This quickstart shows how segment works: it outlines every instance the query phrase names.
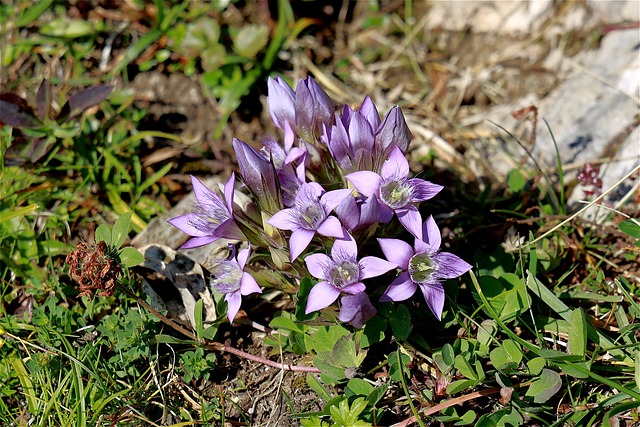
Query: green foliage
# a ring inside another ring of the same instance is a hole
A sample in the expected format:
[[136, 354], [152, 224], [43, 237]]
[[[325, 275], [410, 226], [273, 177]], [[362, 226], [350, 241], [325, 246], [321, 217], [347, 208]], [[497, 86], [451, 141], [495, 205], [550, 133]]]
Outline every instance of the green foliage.
[[202, 379], [207, 380], [210, 375], [210, 371], [215, 368], [216, 355], [213, 353], [209, 353], [205, 356], [203, 347], [199, 347], [192, 351], [187, 351], [181, 354], [180, 357], [181, 366], [184, 373], [184, 378], [185, 382], [189, 383], [194, 379]]

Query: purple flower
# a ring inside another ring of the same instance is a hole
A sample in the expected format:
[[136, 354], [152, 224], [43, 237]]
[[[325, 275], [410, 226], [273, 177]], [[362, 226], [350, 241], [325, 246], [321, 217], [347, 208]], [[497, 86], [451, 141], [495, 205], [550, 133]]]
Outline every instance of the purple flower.
[[261, 208], [268, 213], [274, 213], [282, 207], [275, 168], [272, 162], [266, 159], [257, 151], [246, 143], [234, 137], [232, 142], [242, 177], [244, 182], [257, 198]]
[[[365, 286], [361, 281], [368, 278], [379, 276], [398, 266], [397, 265], [377, 257], [368, 256], [357, 261], [357, 245], [352, 236], [348, 235], [347, 239], [336, 239], [331, 250], [331, 257], [324, 254], [313, 254], [306, 257], [305, 262], [309, 273], [314, 277], [321, 279], [311, 290], [308, 297], [305, 314], [322, 309], [333, 303], [341, 293], [355, 295], [365, 291]], [[347, 317], [349, 309], [343, 314]], [[348, 301], [350, 307], [352, 302]]]
[[209, 189], [196, 178], [191, 176], [192, 183], [197, 203], [196, 208], [191, 212], [171, 219], [167, 222], [183, 232], [193, 237], [183, 244], [180, 248], [185, 249], [203, 246], [221, 238], [241, 240], [246, 238], [233, 220], [233, 204], [235, 177], [233, 173], [224, 186], [224, 201], [220, 196]]
[[352, 192], [348, 189], [334, 190], [326, 193], [318, 183], [305, 183], [300, 188], [295, 198], [293, 207], [281, 210], [272, 216], [267, 223], [279, 229], [292, 231], [289, 242], [290, 248], [290, 257], [291, 261], [295, 260], [307, 247], [316, 233], [329, 237], [344, 238], [345, 234], [344, 229], [337, 218], [329, 215], [341, 201]]
[[335, 107], [332, 101], [328, 96], [311, 77], [299, 80], [295, 92], [291, 88], [281, 77], [277, 76], [268, 80], [268, 91], [267, 104], [274, 124], [281, 129], [285, 129], [285, 123], [288, 122], [293, 130], [297, 132], [302, 138], [308, 141], [313, 141], [315, 135], [319, 135], [322, 129], [323, 124], [327, 125], [332, 122]]
[[355, 327], [362, 328], [367, 321], [375, 316], [377, 312], [376, 308], [371, 303], [366, 293], [361, 291], [360, 293], [353, 295], [345, 294], [340, 298], [341, 306], [338, 318], [341, 321], [345, 323], [349, 323]]
[[344, 177], [349, 180], [359, 193], [367, 197], [376, 197], [379, 203], [380, 213], [380, 221], [384, 223], [389, 222], [395, 213], [401, 223], [409, 231], [418, 239], [422, 238], [421, 217], [417, 208], [413, 203], [425, 201], [435, 196], [444, 187], [418, 178], [409, 179], [409, 164], [399, 147], [395, 146], [391, 152], [389, 158], [382, 166], [380, 175], [371, 171], [360, 171], [349, 174]]
[[254, 278], [248, 272], [243, 271], [250, 253], [250, 248], [242, 249], [235, 258], [235, 250], [230, 259], [219, 261], [213, 268], [211, 272], [214, 278], [211, 282], [211, 285], [216, 291], [225, 295], [225, 300], [228, 304], [228, 310], [227, 314], [230, 322], [232, 323], [241, 305], [241, 296], [245, 296], [254, 293], [260, 293], [262, 292]]
[[350, 231], [358, 230], [373, 224], [379, 220], [379, 206], [376, 197], [368, 197], [348, 195], [336, 208], [336, 214], [345, 228]]
[[459, 277], [473, 267], [454, 254], [439, 251], [441, 240], [440, 231], [431, 215], [423, 224], [422, 239], [415, 238], [414, 248], [404, 241], [396, 239], [377, 239], [384, 254], [389, 261], [396, 264], [403, 271], [391, 284], [385, 291], [379, 301], [385, 302], [405, 300], [412, 296], [419, 286], [430, 309], [437, 318], [441, 319], [444, 302], [444, 291], [441, 280]]
[[348, 106], [344, 107], [341, 115], [336, 115], [335, 125], [325, 128], [321, 139], [328, 147], [333, 157], [343, 171], [347, 173], [361, 170], [380, 171], [381, 166], [389, 156], [393, 148], [397, 146], [405, 154], [410, 140], [410, 133], [399, 107], [395, 106], [387, 114], [382, 124], [377, 110], [371, 99], [367, 96], [358, 110], [353, 110]]

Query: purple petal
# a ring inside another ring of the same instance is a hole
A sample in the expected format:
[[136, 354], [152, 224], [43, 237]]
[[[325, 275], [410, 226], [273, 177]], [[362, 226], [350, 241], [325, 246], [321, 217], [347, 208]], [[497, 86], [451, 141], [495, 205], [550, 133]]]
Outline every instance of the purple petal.
[[191, 175], [191, 180], [196, 199], [200, 205], [205, 206], [209, 205], [212, 198], [219, 199], [219, 197], [217, 194], [207, 187], [199, 180], [195, 177]]
[[377, 239], [386, 258], [402, 270], [407, 270], [410, 260], [415, 254], [412, 247], [407, 243], [398, 239], [386, 239], [381, 238]]
[[374, 172], [368, 171], [357, 171], [359, 172], [354, 172], [347, 175], [345, 177], [358, 191], [361, 194], [367, 197], [373, 197], [379, 190], [381, 183], [381, 177]]
[[440, 248], [441, 242], [441, 234], [439, 229], [433, 217], [434, 216], [429, 216], [422, 226], [422, 240], [426, 243], [428, 247], [427, 252], [432, 253], [436, 252]]
[[393, 269], [397, 268], [396, 264], [380, 258], [371, 256], [367, 256], [362, 258], [359, 262], [361, 269], [361, 275], [360, 279], [362, 280], [373, 277], [379, 276]]
[[394, 106], [385, 116], [380, 126], [376, 132], [376, 145], [382, 148], [380, 155], [385, 155], [390, 147], [395, 146], [399, 147], [402, 153], [406, 153], [411, 139], [411, 134], [405, 120], [401, 110], [398, 106]]
[[336, 213], [341, 222], [348, 230], [352, 230], [356, 228], [359, 224], [360, 216], [360, 209], [357, 204], [354, 196], [348, 196], [340, 203], [336, 209]]
[[355, 327], [360, 328], [370, 319], [374, 317], [377, 312], [376, 308], [371, 303], [366, 293], [362, 292], [354, 295], [343, 295], [340, 300], [341, 304], [340, 312], [338, 317], [340, 321], [349, 323]]
[[180, 249], [189, 249], [204, 246], [213, 242], [220, 238], [216, 236], [204, 236], [202, 237], [193, 237], [186, 242], [180, 246]]
[[358, 226], [367, 226], [374, 223], [380, 219], [380, 209], [379, 204], [377, 198], [373, 197], [368, 197], [360, 206], [360, 216]]
[[433, 279], [450, 279], [458, 277], [470, 270], [472, 266], [454, 254], [446, 252], [441, 252], [432, 257], [438, 266], [436, 270], [433, 274]]
[[337, 217], [332, 216], [328, 216], [318, 227], [317, 232], [323, 236], [341, 238], [345, 238], [345, 231]]
[[229, 212], [233, 212], [234, 187], [235, 185], [235, 174], [232, 172], [230, 177], [224, 186], [224, 192], [226, 204]]
[[402, 301], [411, 297], [415, 292], [418, 286], [411, 280], [408, 272], [404, 272], [398, 276], [384, 292], [380, 299], [381, 302]]
[[243, 272], [240, 283], [240, 291], [241, 295], [248, 295], [254, 293], [262, 293], [262, 291], [258, 285], [255, 279], [247, 272]]
[[378, 111], [375, 105], [369, 96], [367, 95], [360, 106], [359, 111], [366, 119], [371, 126], [374, 132], [376, 131], [380, 125], [381, 121]]
[[298, 230], [293, 231], [290, 237], [289, 243], [290, 247], [290, 258], [292, 262], [299, 257], [299, 256], [307, 247], [316, 233], [313, 231], [301, 229], [296, 229]]
[[378, 213], [380, 222], [385, 223], [387, 223], [391, 221], [394, 215], [394, 210], [393, 210], [385, 204], [383, 203], [378, 203], [378, 207], [379, 211]]
[[409, 185], [413, 186], [414, 192], [414, 196], [409, 200], [412, 202], [420, 202], [431, 199], [441, 191], [445, 187], [417, 178], [413, 178], [408, 180]]
[[341, 289], [341, 291], [347, 294], [355, 294], [366, 291], [366, 287], [363, 283], [359, 282], [357, 282], [352, 284], [345, 286]]
[[417, 208], [413, 205], [408, 205], [403, 208], [396, 209], [395, 212], [401, 224], [409, 231], [418, 239], [422, 239], [422, 219], [420, 214]]
[[293, 209], [284, 209], [276, 213], [266, 222], [269, 224], [279, 229], [284, 230], [294, 230], [298, 228], [298, 224], [293, 218]]
[[239, 267], [241, 270], [245, 268], [244, 267], [247, 261], [250, 254], [250, 248], [247, 248], [240, 250], [236, 257]]
[[226, 294], [225, 299], [228, 304], [228, 308], [227, 315], [231, 323], [232, 323], [236, 315], [239, 310], [241, 303], [241, 296], [239, 291]]
[[346, 255], [353, 258], [357, 257], [357, 244], [355, 240], [351, 235], [347, 233], [345, 238], [341, 239], [336, 239], [333, 245], [331, 251], [332, 257], [335, 261], [338, 257]]
[[383, 178], [392, 177], [392, 176], [404, 178], [408, 176], [410, 171], [409, 164], [402, 151], [396, 145], [392, 150], [387, 161], [384, 162], [381, 169], [381, 175]]
[[246, 238], [242, 232], [233, 219], [228, 219], [230, 220], [225, 221], [220, 224], [216, 228], [214, 235], [223, 238], [231, 240], [246, 240]]
[[374, 139], [373, 130], [370, 124], [363, 115], [359, 113], [352, 114], [352, 117], [349, 126], [349, 131], [348, 129], [351, 144], [351, 148], [354, 153], [360, 150], [365, 150], [370, 154], [372, 154], [374, 145]]
[[442, 286], [438, 284], [423, 284], [419, 286], [430, 309], [437, 319], [441, 321], [441, 317], [443, 309], [445, 296], [444, 290]]
[[280, 77], [276, 76], [275, 78], [268, 78], [268, 92], [267, 103], [270, 114], [274, 123], [278, 128], [282, 129], [285, 121], [292, 123], [295, 123], [295, 96], [294, 92], [288, 84]]
[[341, 292], [341, 291], [336, 288], [325, 281], [320, 281], [311, 290], [309, 294], [305, 311], [305, 315], [315, 311], [320, 310], [332, 304], [337, 299]]
[[191, 236], [203, 237], [210, 235], [210, 232], [206, 230], [202, 230], [193, 225], [194, 223], [198, 224], [198, 215], [191, 213], [187, 213], [171, 219], [166, 222], [177, 228], [183, 232]]
[[284, 124], [284, 148], [287, 153], [292, 149], [294, 141], [295, 141], [295, 133], [292, 128], [291, 123], [287, 120]]
[[327, 280], [328, 278], [326, 274], [327, 270], [327, 266], [332, 264], [331, 258], [327, 255], [318, 253], [307, 256], [304, 260], [307, 267], [308, 272], [314, 277], [320, 279]]
[[339, 189], [335, 190], [329, 191], [323, 194], [320, 199], [321, 202], [324, 206], [327, 214], [332, 211], [347, 197], [352, 193], [352, 189]]

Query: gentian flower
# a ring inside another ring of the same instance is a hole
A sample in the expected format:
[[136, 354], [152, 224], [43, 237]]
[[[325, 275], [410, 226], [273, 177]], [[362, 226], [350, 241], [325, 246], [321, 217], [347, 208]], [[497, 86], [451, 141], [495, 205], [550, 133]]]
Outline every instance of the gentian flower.
[[345, 323], [349, 323], [355, 327], [362, 328], [366, 322], [375, 316], [377, 312], [376, 308], [371, 303], [366, 293], [361, 291], [360, 293], [353, 295], [346, 294], [342, 296], [340, 300], [341, 306], [338, 318], [341, 321]]
[[[321, 279], [311, 290], [309, 294], [305, 314], [325, 308], [334, 302], [341, 293], [356, 295], [365, 291], [365, 286], [361, 280], [381, 275], [398, 266], [393, 263], [377, 257], [368, 256], [357, 261], [357, 245], [352, 236], [348, 235], [347, 239], [336, 239], [331, 250], [331, 257], [321, 253], [309, 255], [305, 259], [307, 269], [312, 276]], [[343, 317], [356, 317], [351, 315], [348, 307]], [[346, 300], [349, 307], [355, 307], [354, 301]]]
[[197, 201], [197, 205], [192, 212], [171, 219], [167, 222], [192, 237], [182, 245], [180, 249], [188, 249], [203, 246], [222, 238], [237, 240], [245, 239], [245, 237], [233, 219], [233, 205], [235, 176], [233, 173], [224, 186], [224, 200], [193, 176], [190, 176]]
[[378, 241], [386, 258], [391, 262], [396, 264], [403, 271], [391, 284], [385, 291], [379, 301], [384, 302], [406, 300], [412, 296], [419, 286], [430, 309], [437, 319], [441, 319], [444, 303], [444, 289], [441, 283], [442, 280], [455, 278], [460, 276], [473, 267], [454, 254], [439, 251], [441, 240], [440, 231], [431, 215], [423, 224], [423, 239], [416, 238], [413, 248], [407, 243], [401, 240], [379, 238]]
[[403, 154], [407, 150], [411, 135], [399, 107], [395, 106], [386, 115], [382, 123], [377, 110], [369, 95], [367, 96], [358, 110], [353, 110], [348, 106], [344, 107], [341, 115], [336, 114], [336, 120], [334, 125], [330, 127], [325, 127], [321, 140], [327, 145], [332, 156], [345, 173], [364, 170], [379, 172], [382, 165], [389, 156], [393, 147], [399, 147]]
[[349, 231], [358, 230], [373, 224], [379, 219], [379, 206], [376, 197], [368, 197], [348, 195], [336, 208], [336, 214], [345, 228]]
[[255, 195], [261, 208], [268, 213], [274, 213], [282, 207], [277, 179], [276, 171], [273, 163], [266, 159], [256, 150], [241, 140], [234, 138], [232, 142], [243, 180], [246, 185]]
[[212, 268], [211, 272], [214, 278], [210, 283], [214, 290], [225, 295], [225, 300], [228, 304], [227, 316], [232, 323], [241, 305], [241, 296], [245, 296], [254, 293], [260, 293], [262, 292], [254, 278], [247, 272], [243, 270], [250, 254], [250, 248], [242, 249], [235, 257], [235, 248], [229, 260], [221, 260]]
[[371, 171], [360, 171], [349, 174], [345, 177], [357, 189], [359, 193], [367, 197], [376, 197], [379, 203], [380, 213], [380, 221], [384, 223], [389, 222], [395, 213], [402, 225], [418, 239], [422, 238], [421, 217], [417, 208], [413, 203], [425, 201], [435, 196], [444, 187], [418, 178], [409, 178], [409, 164], [400, 148], [395, 146], [388, 159], [382, 166], [380, 175]]
[[290, 248], [290, 257], [291, 261], [295, 260], [307, 247], [316, 233], [329, 237], [344, 238], [345, 234], [344, 230], [338, 219], [330, 214], [341, 201], [351, 193], [350, 189], [335, 190], [327, 192], [317, 183], [305, 183], [299, 189], [294, 201], [293, 207], [281, 210], [272, 216], [267, 223], [279, 229], [292, 231], [289, 242]]
[[323, 124], [331, 123], [335, 109], [334, 103], [330, 98], [311, 77], [298, 81], [295, 93], [281, 77], [277, 76], [268, 80], [268, 91], [267, 104], [274, 124], [281, 129], [285, 129], [285, 122], [289, 122], [293, 130], [297, 132], [306, 141], [312, 142], [315, 136], [321, 133]]

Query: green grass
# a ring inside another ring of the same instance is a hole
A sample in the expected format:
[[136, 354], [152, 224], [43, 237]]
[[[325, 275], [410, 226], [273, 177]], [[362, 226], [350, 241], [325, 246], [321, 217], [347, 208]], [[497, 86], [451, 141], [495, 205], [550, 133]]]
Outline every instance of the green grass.
[[[311, 25], [309, 20], [295, 21], [290, 7], [282, 1], [274, 30], [254, 49], [239, 44], [236, 34], [244, 29], [222, 21], [217, 3], [156, 1], [157, 12], [122, 30], [111, 19], [68, 18], [66, 8], [55, 2], [21, 2], [0, 6], [2, 67], [16, 67], [17, 78], [3, 77], [3, 90], [17, 92], [36, 107], [40, 83], [50, 75], [52, 107], [57, 111], [84, 87], [115, 84], [117, 89], [95, 107], [60, 124], [50, 115], [39, 126], [24, 128], [5, 126], [0, 129], [0, 291], [0, 424], [49, 426], [120, 425], [221, 425], [233, 411], [232, 422], [249, 426], [249, 408], [239, 407], [223, 392], [215, 372], [222, 358], [216, 340], [233, 330], [221, 321], [207, 326], [197, 314], [197, 330], [186, 335], [144, 304], [138, 276], [125, 268], [120, 290], [109, 297], [80, 297], [64, 258], [81, 242], [93, 242], [94, 234], [118, 248], [184, 195], [185, 188], [170, 176], [187, 172], [175, 158], [147, 165], [141, 159], [159, 144], [182, 143], [174, 133], [138, 129], [148, 113], [135, 105], [128, 89], [130, 72], [148, 70], [197, 76], [222, 108], [217, 137], [244, 97], [278, 67], [277, 54]], [[308, 322], [300, 313], [273, 311], [263, 319], [275, 330], [260, 343], [275, 355], [303, 356], [322, 371], [322, 375], [295, 373], [298, 387], [315, 392], [322, 411], [294, 410], [296, 395], [287, 396], [291, 421], [306, 426], [386, 425], [414, 421], [421, 425], [557, 425], [594, 426], [638, 423], [640, 401], [639, 284], [631, 269], [638, 267], [638, 223], [630, 219], [620, 226], [594, 227], [578, 218], [568, 220], [565, 192], [550, 177], [519, 171], [511, 173], [508, 184], [481, 191], [451, 180], [451, 206], [439, 207], [448, 218], [445, 226], [456, 234], [451, 249], [475, 266], [461, 281], [449, 281], [442, 323], [436, 321], [410, 302], [380, 307], [380, 314], [358, 332], [337, 324]], [[98, 62], [110, 34], [120, 33], [109, 67], [101, 70]], [[509, 223], [523, 236], [523, 245], [502, 245], [506, 235], [495, 230]], [[219, 34], [202, 31], [202, 22], [218, 26]], [[190, 54], [181, 55], [185, 38], [189, 38]], [[371, 25], [385, 20], [372, 11]], [[461, 206], [461, 214], [449, 216], [452, 206]], [[185, 401], [184, 389], [190, 390], [193, 403]], [[246, 31], [264, 34], [245, 23]], [[300, 286], [308, 291], [312, 283], [303, 281]], [[558, 175], [562, 177], [562, 161], [558, 159]], [[202, 155], [212, 154], [203, 143]], [[144, 1], [132, 2], [142, 11]]]

